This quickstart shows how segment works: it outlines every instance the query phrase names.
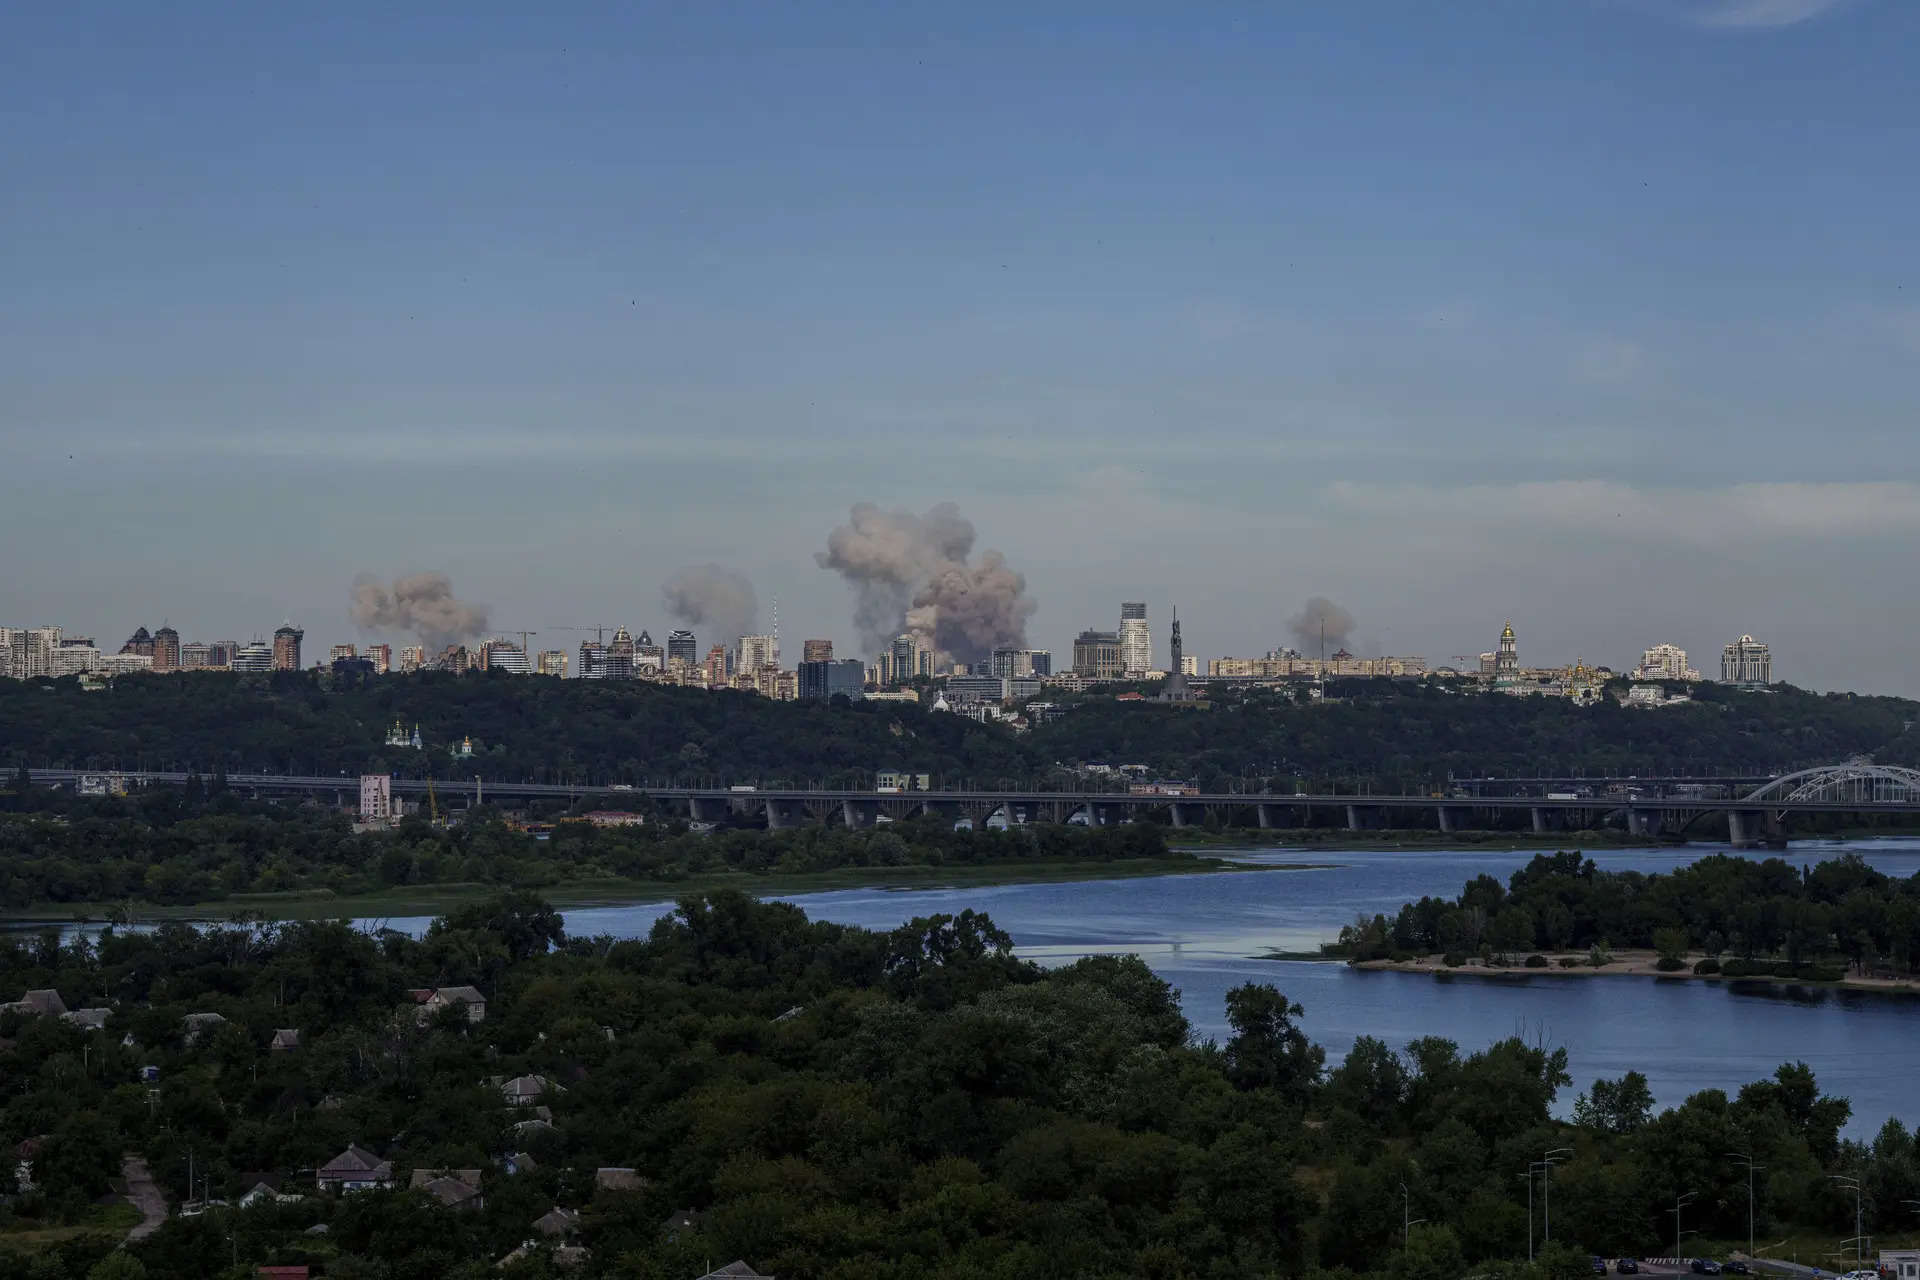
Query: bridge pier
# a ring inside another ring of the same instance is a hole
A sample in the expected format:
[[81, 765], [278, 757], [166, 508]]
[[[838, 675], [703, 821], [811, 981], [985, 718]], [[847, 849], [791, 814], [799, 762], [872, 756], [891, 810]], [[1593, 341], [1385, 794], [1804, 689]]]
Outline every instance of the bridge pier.
[[1271, 829], [1278, 825], [1274, 822], [1272, 811], [1274, 807], [1266, 803], [1259, 803], [1255, 805], [1256, 813], [1256, 822], [1259, 829]]
[[691, 820], [698, 822], [721, 822], [729, 815], [730, 806], [729, 801], [723, 798], [693, 796], [688, 799]]
[[768, 799], [765, 803], [765, 811], [767, 826], [771, 832], [793, 828], [804, 824], [808, 816], [804, 802], [787, 799]]
[[[1178, 830], [1195, 824], [1195, 814], [1191, 811], [1193, 807], [1184, 805], [1177, 801], [1170, 803], [1171, 825]], [[1204, 810], [1200, 818], [1204, 821]]]
[[1445, 805], [1438, 805], [1436, 809], [1438, 828], [1442, 833], [1453, 833], [1457, 828], [1450, 807]]
[[870, 828], [876, 824], [879, 814], [879, 807], [877, 801], [860, 799], [847, 799], [842, 802], [842, 819], [847, 828], [856, 830]]
[[1642, 838], [1654, 838], [1659, 834], [1660, 818], [1658, 812], [1630, 807], [1627, 811], [1627, 822], [1629, 834]]
[[1357, 832], [1369, 829], [1373, 826], [1377, 815], [1371, 807], [1348, 803], [1346, 807], [1346, 829], [1351, 832]]
[[1540, 835], [1548, 833], [1548, 825], [1546, 811], [1542, 806], [1532, 806], [1530, 809], [1531, 829], [1534, 834]]

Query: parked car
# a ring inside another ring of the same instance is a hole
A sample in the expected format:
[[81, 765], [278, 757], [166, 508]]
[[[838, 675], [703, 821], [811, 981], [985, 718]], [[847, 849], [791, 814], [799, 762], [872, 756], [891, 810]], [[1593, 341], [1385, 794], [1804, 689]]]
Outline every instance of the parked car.
[[1607, 1262], [1605, 1258], [1598, 1256], [1592, 1256], [1591, 1261], [1593, 1274], [1600, 1276], [1606, 1275], [1608, 1271]]
[[1629, 1257], [1623, 1257], [1616, 1260], [1615, 1265], [1616, 1274], [1627, 1275], [1638, 1274], [1640, 1270], [1637, 1259]]
[[1743, 1275], [1753, 1275], [1752, 1270], [1748, 1263], [1738, 1260], [1731, 1260], [1723, 1264], [1723, 1270], [1726, 1274]]
[[1723, 1269], [1720, 1263], [1712, 1259], [1704, 1258], [1696, 1258], [1691, 1260], [1691, 1270], [1694, 1274], [1709, 1275], [1716, 1275], [1721, 1274]]

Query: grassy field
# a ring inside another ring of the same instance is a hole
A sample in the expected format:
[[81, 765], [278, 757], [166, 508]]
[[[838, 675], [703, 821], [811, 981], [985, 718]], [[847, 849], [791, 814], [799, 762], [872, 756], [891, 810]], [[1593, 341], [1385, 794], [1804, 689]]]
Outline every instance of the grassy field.
[[[665, 900], [732, 887], [761, 897], [851, 889], [924, 889], [1135, 878], [1171, 875], [1302, 870], [1304, 866], [1260, 867], [1200, 855], [1111, 861], [1023, 862], [949, 866], [847, 867], [811, 873], [710, 873], [674, 880], [603, 879], [570, 881], [537, 888], [544, 898], [563, 909]], [[500, 891], [503, 886], [469, 883], [401, 887], [374, 893], [347, 895], [295, 891], [281, 894], [243, 894], [205, 903], [136, 907], [137, 921], [226, 919], [238, 915], [259, 915], [269, 919], [384, 918], [438, 915]], [[53, 904], [0, 914], [15, 922], [102, 920], [116, 903]]]
[[142, 1217], [129, 1203], [95, 1206], [81, 1222], [60, 1226], [37, 1226], [19, 1220], [0, 1232], [0, 1249], [29, 1255], [62, 1245], [79, 1238], [96, 1234], [117, 1243]]

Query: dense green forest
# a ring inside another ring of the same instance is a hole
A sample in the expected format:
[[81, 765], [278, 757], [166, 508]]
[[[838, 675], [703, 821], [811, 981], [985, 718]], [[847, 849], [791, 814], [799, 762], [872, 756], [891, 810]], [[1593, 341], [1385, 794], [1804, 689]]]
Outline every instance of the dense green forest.
[[[1049, 696], [1067, 711], [1024, 734], [911, 705], [833, 702], [778, 703], [752, 695], [630, 683], [431, 673], [377, 678], [301, 672], [259, 677], [212, 673], [120, 678], [103, 691], [84, 692], [77, 681], [0, 681], [0, 762], [35, 766], [356, 775], [363, 772], [593, 785], [653, 783], [866, 786], [881, 769], [927, 772], [941, 785], [1034, 787], [1075, 782], [1060, 766], [1135, 763], [1212, 788], [1425, 791], [1451, 776], [1771, 773], [1868, 754], [1888, 763], [1920, 764], [1920, 703], [1893, 698], [1811, 694], [1782, 686], [1762, 694], [1695, 685], [1693, 703], [1654, 711], [1465, 692], [1456, 682], [1356, 680], [1334, 682], [1326, 705], [1267, 690], [1221, 690], [1203, 711], [1120, 701], [1100, 694]], [[420, 729], [426, 750], [388, 747], [385, 738], [395, 722]], [[470, 738], [474, 755], [455, 761], [447, 749]]]
[[[1754, 1207], [1758, 1232], [1851, 1232], [1853, 1201], [1828, 1176], [1846, 1171], [1868, 1186], [1868, 1230], [1889, 1226], [1920, 1187], [1913, 1137], [1893, 1121], [1868, 1145], [1840, 1139], [1850, 1109], [1796, 1064], [1729, 1094], [1710, 1089], [1658, 1114], [1639, 1075], [1597, 1084], [1561, 1123], [1553, 1109], [1570, 1080], [1566, 1052], [1514, 1039], [1479, 1048], [1424, 1038], [1398, 1052], [1365, 1036], [1332, 1069], [1298, 1026], [1304, 1011], [1270, 986], [1247, 984], [1227, 995], [1228, 1041], [1194, 1044], [1174, 992], [1136, 958], [1099, 957], [1047, 971], [1015, 958], [1005, 935], [975, 913], [919, 919], [884, 933], [807, 920], [798, 908], [724, 894], [686, 900], [643, 941], [566, 937], [552, 908], [520, 894], [440, 919], [419, 939], [325, 923], [115, 933], [63, 943], [57, 934], [0, 941], [0, 991], [56, 991], [67, 1005], [108, 1009], [99, 1032], [50, 1015], [0, 1014], [0, 1141], [30, 1144], [29, 1188], [0, 1163], [0, 1277], [236, 1277], [263, 1263], [309, 1263], [324, 1277], [394, 1280], [556, 1276], [555, 1245], [589, 1251], [567, 1274], [684, 1280], [732, 1257], [782, 1277], [830, 1280], [1027, 1280], [1031, 1277], [1378, 1280], [1571, 1280], [1588, 1272], [1586, 1254], [1666, 1254], [1676, 1187], [1698, 1192], [1687, 1222], [1708, 1240], [1746, 1239], [1746, 1176], [1723, 1153], [1743, 1151], [1765, 1166]], [[175, 1218], [113, 1262], [98, 1265], [118, 1233], [56, 1237], [43, 1229], [95, 1216], [126, 1151], [143, 1156], [172, 1203], [204, 1195], [231, 1201], [266, 1176], [298, 1198]], [[1516, 1171], [1558, 1146], [1573, 1152], [1553, 1173], [1553, 1244], [1528, 1266], [1529, 1196]], [[354, 1144], [390, 1164], [397, 1189], [318, 1194], [313, 1172]], [[472, 1170], [482, 1200], [455, 1208], [409, 1185], [416, 1170]], [[458, 1003], [421, 1018], [408, 989], [472, 984], [487, 1002], [480, 1022]], [[536, 1106], [510, 1106], [499, 1082], [535, 1077]], [[299, 1029], [297, 1048], [270, 1050], [276, 1028]], [[221, 1015], [196, 1037], [184, 1033], [191, 1014]], [[495, 1264], [532, 1239], [523, 1262]]]
[[1335, 950], [1360, 960], [1443, 952], [1507, 957], [1549, 951], [1605, 951], [1612, 946], [1659, 950], [1662, 966], [1677, 971], [1689, 953], [1703, 953], [1695, 971], [1839, 977], [1826, 967], [1836, 956], [1860, 972], [1920, 973], [1920, 876], [1902, 880], [1881, 873], [1852, 852], [1801, 871], [1778, 857], [1759, 861], [1728, 855], [1708, 856], [1668, 874], [1602, 870], [1576, 852], [1536, 856], [1503, 887], [1493, 875], [1478, 875], [1453, 902], [1430, 897], [1405, 904], [1391, 920], [1382, 914], [1346, 928]]
[[421, 885], [468, 883], [529, 888], [612, 878], [671, 882], [717, 872], [802, 874], [848, 867], [949, 866], [1187, 858], [1168, 851], [1163, 828], [1141, 823], [1097, 828], [1062, 824], [954, 830], [952, 823], [922, 818], [865, 830], [813, 825], [775, 831], [757, 828], [692, 832], [684, 821], [653, 820], [642, 826], [599, 826], [560, 818], [529, 831], [485, 807], [464, 812], [462, 822], [446, 828], [412, 816], [392, 831], [356, 833], [346, 813], [315, 805], [249, 800], [212, 783], [144, 789], [124, 797], [89, 798], [16, 783], [0, 808], [0, 910], [59, 904], [140, 901], [174, 905], [218, 901], [234, 895], [318, 890], [346, 894]]

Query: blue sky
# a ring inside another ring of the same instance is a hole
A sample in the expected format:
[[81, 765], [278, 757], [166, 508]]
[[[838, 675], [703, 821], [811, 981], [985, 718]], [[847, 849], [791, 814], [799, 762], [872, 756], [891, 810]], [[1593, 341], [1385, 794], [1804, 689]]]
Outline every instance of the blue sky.
[[1920, 521], [1920, 273], [1915, 272], [1918, 6], [1899, 0], [1371, 0], [1289, 5], [547, 5], [20, 5], [0, 22], [0, 540], [21, 548], [0, 588], [0, 622], [59, 622], [109, 643], [164, 618], [198, 638], [245, 637], [293, 615], [316, 641], [359, 639], [345, 612], [353, 576], [441, 568], [503, 626], [667, 625], [658, 584], [683, 563], [714, 560], [748, 573], [788, 636], [854, 637], [845, 588], [811, 558], [855, 501], [922, 509], [952, 499], [1031, 582], [1035, 642], [1056, 648], [1144, 597], [1160, 631], [1174, 602], [1202, 656], [1265, 651], [1308, 595], [1331, 595], [1358, 616], [1361, 645], [1441, 659], [1487, 648], [1511, 614], [1527, 660], [1631, 662], [1643, 646], [1673, 639], [1704, 665], [1742, 631], [1771, 641], [1780, 675], [1815, 686], [1920, 694], [1910, 583]]

